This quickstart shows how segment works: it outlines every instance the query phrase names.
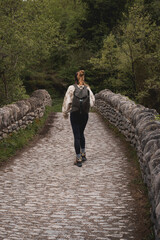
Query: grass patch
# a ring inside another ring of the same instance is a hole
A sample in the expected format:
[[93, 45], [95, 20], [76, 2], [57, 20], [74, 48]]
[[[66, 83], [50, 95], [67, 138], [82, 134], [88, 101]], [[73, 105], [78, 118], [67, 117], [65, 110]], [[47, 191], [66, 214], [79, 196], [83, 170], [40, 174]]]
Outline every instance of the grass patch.
[[53, 111], [56, 112], [62, 112], [62, 110], [63, 98], [54, 98], [53, 101]]
[[17, 151], [21, 149], [29, 143], [40, 130], [41, 130], [45, 123], [50, 113], [53, 112], [53, 107], [54, 106], [50, 107], [47, 106], [43, 117], [39, 119], [35, 119], [33, 123], [28, 125], [26, 128], [27, 129], [20, 129], [17, 133], [13, 133], [7, 138], [0, 141], [0, 163], [4, 162], [4, 161], [13, 156], [14, 156]]

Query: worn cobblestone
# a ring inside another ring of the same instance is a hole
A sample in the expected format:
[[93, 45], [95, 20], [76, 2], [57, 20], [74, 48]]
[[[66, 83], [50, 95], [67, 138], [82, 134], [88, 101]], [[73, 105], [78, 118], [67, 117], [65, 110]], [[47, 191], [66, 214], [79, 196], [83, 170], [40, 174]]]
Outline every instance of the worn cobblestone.
[[70, 125], [69, 120], [62, 120], [62, 113], [57, 113], [49, 133], [43, 138], [38, 141], [36, 145], [25, 151], [16, 157], [13, 162], [0, 170], [0, 239], [7, 240], [28, 240], [32, 239], [43, 240], [55, 240], [53, 239], [65, 240], [141, 240], [136, 238], [136, 234], [137, 228], [135, 220], [137, 216], [134, 201], [128, 187], [129, 182], [127, 173], [128, 163], [125, 154], [122, 150], [120, 140], [115, 138], [111, 132], [100, 119], [96, 113], [90, 113], [89, 121], [85, 132], [86, 136], [86, 145], [88, 161], [84, 163], [82, 169], [73, 165], [74, 158], [73, 139], [72, 131]]

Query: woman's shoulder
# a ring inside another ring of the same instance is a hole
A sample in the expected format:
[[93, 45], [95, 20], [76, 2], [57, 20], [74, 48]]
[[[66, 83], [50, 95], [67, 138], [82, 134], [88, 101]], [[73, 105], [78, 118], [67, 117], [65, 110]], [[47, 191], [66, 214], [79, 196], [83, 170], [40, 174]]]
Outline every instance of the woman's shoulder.
[[75, 89], [75, 86], [74, 85], [70, 85], [68, 88], [69, 91], [71, 91]]
[[[74, 91], [75, 90], [75, 86], [76, 86], [74, 83], [72, 86], [71, 84], [68, 88], [68, 91]], [[77, 85], [80, 89], [82, 87], [83, 89], [84, 86], [89, 90], [91, 90], [90, 86], [87, 84], [86, 84], [81, 86]]]
[[91, 90], [90, 86], [88, 85], [86, 85], [87, 89], [90, 90]]

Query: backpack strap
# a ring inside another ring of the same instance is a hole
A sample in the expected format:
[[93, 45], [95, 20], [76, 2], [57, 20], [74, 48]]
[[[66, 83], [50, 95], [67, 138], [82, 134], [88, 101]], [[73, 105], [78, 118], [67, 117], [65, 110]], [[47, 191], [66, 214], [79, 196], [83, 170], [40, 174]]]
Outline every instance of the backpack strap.
[[[80, 89], [77, 84], [73, 84], [74, 87]], [[84, 84], [84, 88], [87, 88], [86, 84], [85, 86]]]
[[74, 84], [72, 85], [76, 88], [78, 88], [77, 84]]
[[[89, 89], [88, 90], [86, 85], [84, 85], [84, 89], [87, 89], [88, 95], [90, 98], [90, 94]], [[72, 85], [75, 87], [75, 91], [77, 87], [78, 90], [80, 90], [80, 89], [77, 84]], [[74, 90], [74, 94], [75, 96], [75, 92]]]
[[77, 85], [77, 84], [72, 85], [75, 87], [74, 93], [75, 95], [75, 90], [78, 89], [79, 89]]

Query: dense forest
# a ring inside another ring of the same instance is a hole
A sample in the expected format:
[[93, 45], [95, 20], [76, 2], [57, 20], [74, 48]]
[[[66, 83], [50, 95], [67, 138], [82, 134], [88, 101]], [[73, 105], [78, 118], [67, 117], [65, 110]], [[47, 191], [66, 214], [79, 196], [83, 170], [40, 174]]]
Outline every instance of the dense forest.
[[137, 102], [151, 108], [155, 108], [160, 112], [160, 5], [159, 0], [91, 0], [15, 0], [0, 0], [0, 105], [11, 103], [20, 99], [27, 98], [30, 93], [36, 89], [46, 88], [52, 96], [62, 96], [68, 86], [74, 82], [74, 75], [77, 70], [82, 69], [86, 70], [86, 80], [95, 93], [105, 88], [107, 88], [117, 93], [122, 93]]

